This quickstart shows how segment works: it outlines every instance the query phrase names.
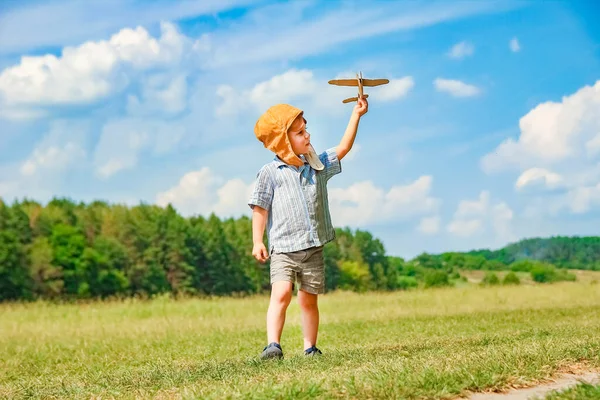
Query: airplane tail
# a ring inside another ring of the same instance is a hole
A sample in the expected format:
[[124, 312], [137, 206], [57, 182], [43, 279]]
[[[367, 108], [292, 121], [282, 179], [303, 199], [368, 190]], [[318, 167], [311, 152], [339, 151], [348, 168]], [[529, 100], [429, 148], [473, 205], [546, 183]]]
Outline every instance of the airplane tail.
[[[347, 103], [351, 102], [358, 101], [358, 97], [350, 97], [352, 98], [348, 98], [344, 100], [343, 99], [343, 103]], [[368, 94], [364, 94], [363, 96], [364, 98], [368, 98], [369, 95]]]

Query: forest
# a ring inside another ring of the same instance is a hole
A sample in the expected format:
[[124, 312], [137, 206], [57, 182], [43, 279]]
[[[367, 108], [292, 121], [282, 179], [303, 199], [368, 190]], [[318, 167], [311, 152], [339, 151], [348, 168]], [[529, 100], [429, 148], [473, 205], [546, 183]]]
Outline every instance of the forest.
[[[7, 204], [0, 199], [0, 301], [47, 299], [63, 300], [136, 296], [149, 297], [158, 294], [209, 296], [239, 296], [269, 292], [269, 265], [256, 262], [251, 254], [252, 245], [251, 220], [247, 217], [221, 219], [214, 215], [183, 217], [172, 206], [162, 207], [146, 204], [131, 206], [96, 201], [89, 204], [77, 203], [69, 199], [56, 198], [44, 205], [28, 199]], [[574, 276], [565, 270], [571, 269], [600, 270], [600, 237], [561, 237], [526, 239], [497, 250], [475, 250], [464, 253], [421, 254], [413, 259], [408, 260], [388, 255], [381, 241], [367, 231], [336, 227], [337, 239], [325, 246], [326, 282], [327, 290], [386, 291], [449, 285], [463, 278], [460, 271], [471, 270], [530, 272], [535, 281], [573, 280]]]

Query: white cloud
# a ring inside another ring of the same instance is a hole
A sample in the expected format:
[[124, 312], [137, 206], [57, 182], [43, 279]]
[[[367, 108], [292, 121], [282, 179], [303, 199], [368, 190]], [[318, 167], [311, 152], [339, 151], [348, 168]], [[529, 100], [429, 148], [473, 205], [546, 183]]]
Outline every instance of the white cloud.
[[276, 75], [268, 80], [258, 83], [251, 89], [240, 92], [228, 85], [222, 85], [217, 88], [217, 94], [222, 100], [215, 110], [216, 116], [223, 117], [237, 114], [251, 106], [262, 111], [274, 104], [291, 102], [295, 99], [313, 97], [323, 105], [332, 104], [333, 91], [326, 84], [316, 81], [311, 70], [302, 70], [290, 69], [282, 74]]
[[477, 234], [481, 235], [489, 231], [494, 235], [497, 243], [505, 243], [514, 239], [511, 225], [513, 218], [513, 212], [507, 204], [503, 202], [498, 202], [492, 205], [490, 194], [486, 191], [482, 191], [477, 200], [464, 200], [460, 202], [454, 215], [453, 219], [447, 226], [447, 231], [457, 236], [466, 237], [471, 237]]
[[75, 143], [69, 142], [62, 147], [56, 146], [50, 146], [42, 148], [35, 148], [31, 156], [22, 164], [22, 166], [20, 170], [23, 175], [28, 176], [33, 175], [41, 169], [63, 169], [74, 162], [78, 159], [82, 159], [85, 155], [85, 151]]
[[455, 218], [463, 218], [475, 216], [480, 217], [485, 215], [489, 207], [490, 198], [490, 194], [486, 191], [482, 191], [479, 196], [478, 200], [464, 200], [459, 203], [457, 210], [455, 213]]
[[448, 57], [456, 59], [461, 59], [474, 53], [474, 47], [470, 42], [463, 41], [456, 44], [452, 47], [448, 53]]
[[521, 48], [519, 43], [518, 38], [515, 37], [511, 39], [509, 43], [509, 47], [512, 52], [519, 52]]
[[588, 212], [593, 207], [600, 206], [600, 182], [596, 186], [584, 186], [575, 188], [566, 193], [568, 206], [573, 213], [579, 214]]
[[140, 27], [134, 29], [124, 28], [107, 41], [87, 42], [77, 47], [65, 47], [60, 58], [50, 54], [39, 56], [23, 56], [19, 65], [5, 69], [0, 75], [0, 94], [7, 105], [24, 104], [67, 104], [89, 102], [106, 96], [127, 86], [131, 78], [126, 69], [143, 70], [153, 67], [172, 64], [178, 61], [182, 56], [185, 39], [172, 24], [162, 23], [161, 28], [161, 35], [159, 39], [152, 38], [144, 28]]
[[494, 205], [491, 210], [491, 224], [494, 231], [496, 235], [501, 242], [514, 241], [516, 238], [512, 230], [512, 223], [514, 214], [511, 208], [505, 203], [501, 202]]
[[39, 141], [33, 145], [29, 155], [18, 161], [0, 164], [0, 196], [6, 200], [26, 197], [41, 201], [56, 196], [67, 195], [73, 187], [65, 185], [66, 181], [72, 183], [81, 173], [89, 168], [86, 151], [92, 126], [88, 121], [72, 120], [54, 120], [49, 125]]
[[225, 32], [214, 32], [209, 65], [213, 68], [235, 65], [247, 65], [251, 63], [279, 60], [294, 60], [313, 54], [321, 53], [344, 43], [394, 32], [416, 29], [472, 15], [491, 12], [501, 12], [516, 6], [507, 4], [499, 8], [486, 2], [470, 2], [459, 4], [448, 4], [444, 3], [415, 7], [397, 2], [386, 2], [364, 8], [347, 3], [344, 7], [337, 7], [327, 14], [302, 20], [303, 9], [310, 3], [292, 2], [267, 7], [251, 14], [245, 19], [233, 26], [224, 28]]
[[387, 192], [383, 189], [374, 185], [370, 180], [356, 183], [347, 188], [329, 188], [329, 201], [333, 221], [336, 226], [347, 226], [356, 227], [402, 219], [409, 219], [415, 216], [436, 212], [441, 204], [441, 200], [431, 196], [432, 176], [422, 176], [410, 184], [393, 186]]
[[592, 157], [596, 156], [600, 154], [600, 131], [597, 135], [590, 140], [585, 143], [586, 150], [588, 154], [588, 156]]
[[103, 126], [100, 138], [95, 148], [94, 159], [97, 175], [101, 178], [106, 179], [120, 171], [132, 168], [137, 165], [139, 156], [143, 151], [150, 151], [157, 156], [171, 151], [178, 146], [185, 134], [186, 130], [182, 125], [171, 124], [167, 121], [152, 119], [126, 118], [118, 120], [110, 121]]
[[492, 152], [483, 157], [481, 161], [483, 169], [487, 172], [494, 172], [515, 166], [523, 168], [546, 166], [569, 160], [577, 159], [584, 155], [586, 144], [588, 151], [596, 146], [596, 136], [600, 130], [600, 80], [593, 86], [585, 86], [572, 95], [563, 97], [561, 102], [550, 102], [541, 103], [520, 119], [519, 124], [521, 134], [517, 141], [511, 138], [504, 141]]
[[555, 188], [563, 183], [563, 179], [560, 175], [550, 171], [543, 168], [530, 168], [522, 173], [516, 181], [515, 186], [517, 189], [521, 189], [529, 185], [535, 184], [541, 181], [546, 187], [551, 188]]
[[82, 2], [67, 0], [55, 0], [50, 2], [14, 2], [13, 6], [3, 4], [2, 13], [0, 13], [0, 51], [21, 52], [40, 47], [68, 45], [91, 39], [101, 38], [125, 26], [149, 26], [162, 21], [175, 20], [203, 15], [213, 15], [226, 10], [255, 3], [253, 0], [213, 0], [191, 1], [158, 0], [144, 4], [141, 9], [136, 0], [89, 0]]
[[448, 93], [455, 97], [471, 97], [479, 94], [481, 90], [475, 86], [468, 84], [458, 80], [453, 80], [440, 78], [436, 78], [434, 82], [435, 89], [439, 91]]
[[479, 233], [483, 232], [483, 221], [480, 219], [462, 219], [458, 220], [453, 220], [447, 227], [448, 232], [458, 236], [465, 237], [473, 236], [475, 233]]
[[48, 132], [44, 137], [36, 146], [28, 158], [21, 163], [19, 170], [22, 176], [26, 177], [41, 176], [47, 178], [51, 177], [77, 163], [81, 163], [85, 161], [86, 152], [83, 147], [83, 143], [86, 139], [88, 128], [86, 124], [73, 122], [61, 121], [55, 121]]
[[186, 173], [174, 187], [158, 194], [155, 202], [160, 206], [165, 206], [170, 203], [184, 215], [200, 214], [206, 216], [213, 212], [220, 217], [236, 217], [244, 214], [248, 214], [250, 209], [247, 205], [247, 200], [250, 196], [254, 187], [254, 182], [247, 184], [239, 179], [233, 179], [226, 181], [221, 177], [215, 175], [213, 171], [206, 167], [199, 170]]
[[[414, 87], [414, 80], [411, 76], [407, 76], [399, 79], [390, 79], [389, 83], [383, 86], [374, 88], [372, 98], [381, 101], [392, 101], [403, 97], [407, 95], [410, 90]], [[371, 90], [367, 88], [366, 90]]]
[[435, 234], [439, 232], [441, 223], [439, 216], [428, 217], [422, 218], [418, 226], [417, 225], [417, 230], [425, 234]]
[[187, 107], [187, 84], [185, 75], [180, 75], [173, 77], [163, 74], [149, 76], [141, 80], [142, 84], [141, 96], [137, 96], [132, 94], [128, 96], [127, 113], [133, 116], [154, 116], [162, 114], [171, 115], [182, 112]]
[[252, 104], [257, 106], [259, 109], [264, 110], [274, 104], [290, 102], [292, 99], [300, 97], [314, 96], [315, 100], [327, 98], [333, 94], [332, 88], [328, 88], [325, 83], [320, 83], [315, 79], [312, 71], [291, 69], [282, 74], [274, 76], [270, 79], [256, 84], [248, 93], [244, 94]]
[[360, 151], [361, 151], [362, 147], [359, 143], [355, 141], [350, 152], [343, 158], [344, 163], [355, 160]]
[[6, 202], [9, 198], [11, 198], [15, 196], [19, 189], [19, 186], [17, 181], [0, 181], [0, 199], [1, 199]]
[[[274, 104], [281, 103], [287, 103], [309, 99], [308, 103], [312, 104], [318, 108], [341, 112], [347, 109], [341, 101], [356, 94], [356, 87], [339, 87], [327, 84], [328, 79], [317, 79], [311, 70], [291, 69], [283, 73], [276, 75], [267, 80], [258, 83], [248, 90], [239, 91], [228, 85], [220, 85], [215, 92], [221, 101], [214, 110], [217, 117], [227, 117], [237, 114], [250, 107], [254, 108], [259, 111], [263, 111]], [[389, 84], [379, 87], [364, 89], [367, 93], [372, 92], [371, 97], [384, 102], [395, 100], [406, 95], [414, 85], [412, 77], [408, 76], [397, 79], [391, 79]]]
[[541, 215], [546, 214], [555, 215], [562, 210], [577, 213], [586, 212], [597, 206], [596, 195], [597, 185], [600, 181], [600, 166], [597, 161], [600, 149], [600, 83], [598, 80], [593, 86], [586, 86], [557, 102], [549, 101], [538, 105], [521, 118], [519, 122], [521, 133], [517, 140], [510, 138], [502, 143], [492, 152], [481, 158], [481, 167], [487, 174], [512, 169], [522, 171], [516, 181], [515, 186], [519, 189], [537, 182], [543, 182], [547, 188], [561, 188], [565, 191], [557, 196], [548, 197], [546, 201], [536, 199], [528, 209], [527, 214]]
[[0, 119], [3, 119], [17, 121], [24, 121], [34, 119], [41, 118], [49, 114], [42, 110], [30, 109], [19, 107], [9, 107], [5, 106], [0, 109]]

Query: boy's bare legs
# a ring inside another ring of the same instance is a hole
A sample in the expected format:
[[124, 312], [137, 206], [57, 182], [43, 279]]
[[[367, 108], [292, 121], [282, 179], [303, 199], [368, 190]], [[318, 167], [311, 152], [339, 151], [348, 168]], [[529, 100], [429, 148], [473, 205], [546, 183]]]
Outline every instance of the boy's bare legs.
[[316, 345], [319, 322], [318, 295], [309, 293], [299, 289], [298, 294], [298, 300], [301, 311], [301, 315], [304, 340], [304, 350]]
[[272, 287], [270, 301], [267, 313], [267, 329], [268, 343], [280, 343], [283, 328], [285, 321], [287, 308], [291, 302], [292, 294], [292, 282], [283, 281], [273, 282]]

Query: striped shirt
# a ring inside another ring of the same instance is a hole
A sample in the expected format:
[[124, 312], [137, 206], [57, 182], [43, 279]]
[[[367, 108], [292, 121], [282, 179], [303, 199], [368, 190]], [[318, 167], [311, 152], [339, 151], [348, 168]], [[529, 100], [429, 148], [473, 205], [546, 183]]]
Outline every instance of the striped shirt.
[[312, 247], [321, 246], [335, 239], [335, 231], [332, 224], [329, 209], [327, 190], [327, 183], [330, 178], [341, 172], [341, 166], [335, 147], [320, 153], [319, 157], [325, 168], [320, 171], [316, 171], [305, 161], [304, 166], [298, 167], [286, 164], [277, 157], [271, 162], [263, 166], [258, 173], [254, 190], [248, 203], [251, 208], [256, 205], [269, 211], [267, 225], [267, 234], [269, 242], [269, 253], [292, 252]]

